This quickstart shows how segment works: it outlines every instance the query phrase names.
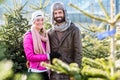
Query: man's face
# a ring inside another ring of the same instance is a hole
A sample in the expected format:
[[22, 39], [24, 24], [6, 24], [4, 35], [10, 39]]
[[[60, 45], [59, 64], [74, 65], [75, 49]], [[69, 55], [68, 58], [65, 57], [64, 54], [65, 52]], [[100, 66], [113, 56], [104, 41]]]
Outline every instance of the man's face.
[[63, 10], [56, 10], [53, 12], [54, 18], [54, 19], [57, 23], [61, 23], [65, 21], [65, 16]]

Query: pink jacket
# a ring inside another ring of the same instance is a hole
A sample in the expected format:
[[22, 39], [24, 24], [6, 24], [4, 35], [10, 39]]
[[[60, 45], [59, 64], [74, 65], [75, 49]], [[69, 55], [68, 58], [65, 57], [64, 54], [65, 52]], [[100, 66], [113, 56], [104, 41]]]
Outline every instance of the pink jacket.
[[[47, 54], [34, 54], [33, 45], [32, 35], [31, 32], [27, 32], [24, 37], [23, 42], [24, 51], [27, 59], [30, 63], [30, 68], [32, 68], [40, 70], [46, 70], [46, 68], [41, 66], [40, 65], [41, 62], [43, 61], [47, 61], [48, 63], [48, 58]], [[46, 43], [42, 42], [44, 48], [45, 50], [45, 44]]]

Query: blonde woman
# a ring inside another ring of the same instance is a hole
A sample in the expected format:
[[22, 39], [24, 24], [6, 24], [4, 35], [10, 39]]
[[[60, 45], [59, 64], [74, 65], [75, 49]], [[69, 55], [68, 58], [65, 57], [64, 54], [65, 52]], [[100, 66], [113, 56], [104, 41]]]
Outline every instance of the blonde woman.
[[29, 65], [28, 72], [31, 73], [40, 74], [42, 76], [42, 80], [49, 80], [48, 73], [47, 74], [47, 69], [45, 67], [41, 66], [41, 62], [49, 62], [49, 58], [50, 48], [48, 36], [45, 29], [43, 25], [44, 21], [44, 15], [41, 11], [37, 11], [33, 13], [32, 16], [32, 23], [31, 30], [25, 33], [23, 41], [24, 51], [27, 59], [29, 63]]

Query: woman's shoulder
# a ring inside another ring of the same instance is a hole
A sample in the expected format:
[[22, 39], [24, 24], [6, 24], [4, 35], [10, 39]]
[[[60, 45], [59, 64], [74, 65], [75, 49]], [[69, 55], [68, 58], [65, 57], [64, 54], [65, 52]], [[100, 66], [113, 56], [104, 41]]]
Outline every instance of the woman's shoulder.
[[28, 30], [24, 35], [24, 37], [31, 37], [32, 35], [30, 30]]

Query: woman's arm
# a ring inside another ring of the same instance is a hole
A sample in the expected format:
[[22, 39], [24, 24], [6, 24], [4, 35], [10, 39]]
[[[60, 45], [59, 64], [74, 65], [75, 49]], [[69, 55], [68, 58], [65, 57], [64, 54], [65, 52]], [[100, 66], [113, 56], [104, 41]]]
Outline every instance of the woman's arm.
[[24, 50], [27, 60], [32, 61], [44, 61], [48, 60], [48, 54], [41, 54], [43, 53], [39, 54], [35, 54], [34, 51], [33, 46], [32, 37], [31, 33], [28, 33], [24, 36], [23, 43]]

